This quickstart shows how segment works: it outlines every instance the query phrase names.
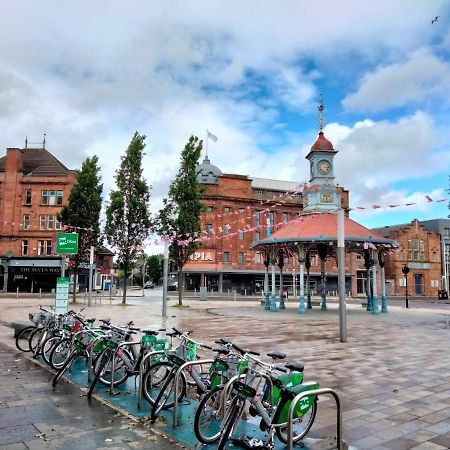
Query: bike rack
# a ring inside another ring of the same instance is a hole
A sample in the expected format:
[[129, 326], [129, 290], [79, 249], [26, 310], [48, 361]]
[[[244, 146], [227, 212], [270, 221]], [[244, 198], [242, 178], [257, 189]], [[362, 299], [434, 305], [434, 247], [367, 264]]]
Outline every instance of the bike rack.
[[160, 350], [158, 351], [153, 351], [146, 354], [145, 355], [142, 360], [140, 364], [139, 375], [138, 398], [137, 408], [140, 410], [142, 407], [142, 401], [143, 379], [145, 367], [145, 363], [146, 364], [148, 359], [155, 355], [160, 354], [164, 354], [166, 350]]
[[338, 450], [343, 450], [342, 441], [342, 418], [340, 400], [338, 395], [333, 389], [327, 388], [318, 388], [320, 389], [311, 390], [302, 392], [295, 396], [290, 406], [288, 414], [287, 429], [287, 438], [288, 444], [287, 446], [288, 450], [293, 450], [293, 416], [295, 407], [299, 401], [303, 398], [311, 395], [315, 395], [318, 397], [323, 394], [331, 394], [334, 398], [336, 403], [337, 409], [337, 446]]
[[190, 361], [183, 364], [178, 368], [175, 375], [174, 390], [174, 395], [173, 418], [173, 427], [177, 427], [177, 419], [178, 397], [179, 380], [181, 372], [187, 367], [190, 366], [205, 364], [210, 364], [214, 362], [214, 359], [207, 359], [203, 360]]
[[114, 395], [114, 381], [115, 365], [116, 355], [119, 349], [127, 346], [136, 345], [141, 345], [141, 341], [133, 342], [127, 341], [118, 345], [118, 346], [113, 353], [111, 367], [111, 378], [110, 391], [110, 395]]
[[92, 374], [93, 354], [93, 350], [96, 345], [100, 340], [104, 339], [107, 335], [100, 335], [96, 337], [95, 337], [93, 341], [90, 344], [89, 352], [88, 365], [88, 382], [92, 382]]

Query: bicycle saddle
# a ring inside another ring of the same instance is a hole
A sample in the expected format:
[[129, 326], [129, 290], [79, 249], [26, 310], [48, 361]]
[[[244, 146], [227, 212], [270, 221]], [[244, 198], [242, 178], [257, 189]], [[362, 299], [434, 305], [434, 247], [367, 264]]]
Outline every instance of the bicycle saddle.
[[274, 352], [267, 353], [267, 357], [268, 356], [275, 360], [278, 359], [282, 359], [286, 358], [286, 354], [282, 352], [278, 351], [272, 351]]
[[217, 346], [212, 349], [214, 352], [225, 355], [229, 353], [230, 351], [227, 347], [221, 346]]
[[290, 370], [294, 370], [299, 372], [303, 372], [304, 368], [304, 363], [300, 362], [301, 361], [289, 360], [285, 365], [286, 368]]
[[154, 335], [154, 336], [158, 335], [158, 331], [156, 331], [149, 329], [143, 329], [141, 330], [144, 334], [149, 335]]

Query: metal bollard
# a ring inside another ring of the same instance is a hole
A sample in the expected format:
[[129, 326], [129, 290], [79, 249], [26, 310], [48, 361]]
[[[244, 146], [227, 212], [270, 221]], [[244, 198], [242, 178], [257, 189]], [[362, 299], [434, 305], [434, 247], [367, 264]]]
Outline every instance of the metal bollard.
[[320, 388], [315, 390], [305, 391], [298, 394], [292, 401], [289, 409], [287, 423], [287, 450], [293, 450], [293, 416], [295, 407], [300, 400], [305, 397], [312, 395], [316, 395], [317, 397], [323, 394], [331, 394], [334, 398], [336, 402], [337, 408], [337, 449], [342, 450], [342, 419], [340, 401], [338, 394], [333, 390], [329, 388]]

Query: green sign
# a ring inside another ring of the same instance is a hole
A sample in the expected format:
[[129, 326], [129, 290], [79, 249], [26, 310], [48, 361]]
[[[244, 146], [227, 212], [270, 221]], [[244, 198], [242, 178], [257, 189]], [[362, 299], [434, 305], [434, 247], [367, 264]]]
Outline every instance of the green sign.
[[67, 313], [68, 309], [68, 299], [69, 295], [70, 277], [58, 277], [57, 280], [56, 290], [55, 303], [55, 314], [62, 314]]
[[56, 242], [56, 254], [78, 254], [78, 233], [65, 233], [61, 232], [57, 233]]

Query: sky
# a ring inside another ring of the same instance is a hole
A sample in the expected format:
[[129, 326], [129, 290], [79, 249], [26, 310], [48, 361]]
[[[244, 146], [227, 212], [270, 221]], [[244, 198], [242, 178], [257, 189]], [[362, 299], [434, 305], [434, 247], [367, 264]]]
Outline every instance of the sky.
[[450, 166], [450, 3], [445, 0], [364, 0], [206, 1], [48, 1], [3, 0], [0, 4], [0, 122], [2, 155], [7, 147], [23, 147], [26, 136], [30, 142], [41, 142], [45, 131], [47, 149], [69, 168], [79, 168], [86, 156], [99, 155], [106, 200], [114, 182], [114, 174], [135, 130], [148, 136], [143, 173], [152, 187], [151, 209], [156, 214], [178, 169], [181, 151], [191, 134], [204, 140], [207, 129], [219, 138], [208, 142], [209, 159], [224, 172], [299, 182], [309, 181], [309, 165], [305, 158], [318, 133], [318, 104], [321, 94], [324, 102], [324, 133], [339, 152], [335, 158], [336, 181], [350, 191], [351, 217], [369, 228], [448, 216], [447, 201], [435, 202], [448, 197]]

